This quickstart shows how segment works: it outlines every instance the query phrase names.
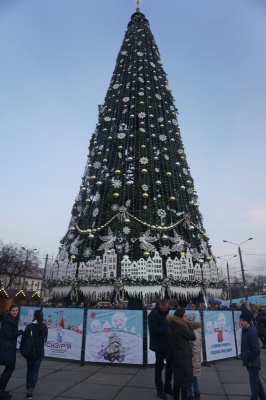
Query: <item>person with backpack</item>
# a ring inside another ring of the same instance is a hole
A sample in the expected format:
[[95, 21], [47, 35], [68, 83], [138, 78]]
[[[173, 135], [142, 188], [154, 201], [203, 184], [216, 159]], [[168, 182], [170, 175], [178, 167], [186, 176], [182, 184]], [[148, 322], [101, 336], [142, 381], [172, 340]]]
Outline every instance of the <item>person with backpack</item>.
[[23, 330], [18, 330], [18, 323], [19, 307], [14, 304], [10, 308], [9, 313], [5, 316], [4, 316], [1, 324], [0, 337], [0, 365], [4, 365], [5, 368], [1, 375], [0, 380], [0, 400], [7, 400], [11, 398], [11, 395], [5, 389], [10, 378], [11, 378], [12, 374], [15, 369], [16, 359], [16, 350], [17, 340], [18, 336], [22, 335]]
[[29, 356], [26, 360], [27, 364], [26, 383], [26, 388], [27, 392], [26, 397], [29, 400], [33, 398], [33, 392], [37, 383], [39, 370], [42, 360], [44, 356], [44, 346], [46, 342], [48, 333], [48, 329], [46, 325], [43, 321], [43, 314], [41, 310], [36, 310], [34, 313], [34, 318], [32, 323], [27, 326], [23, 334], [20, 348], [22, 348], [25, 341], [29, 336], [32, 336], [33, 347], [34, 349], [33, 355]]

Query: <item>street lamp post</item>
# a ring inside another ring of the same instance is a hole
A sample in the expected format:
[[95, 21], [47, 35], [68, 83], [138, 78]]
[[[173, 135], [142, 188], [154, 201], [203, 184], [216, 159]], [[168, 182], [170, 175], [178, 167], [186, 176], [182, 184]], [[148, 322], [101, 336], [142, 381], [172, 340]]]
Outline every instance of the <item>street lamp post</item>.
[[43, 277], [41, 285], [41, 298], [42, 298], [46, 297], [43, 295], [45, 294], [44, 281], [46, 278], [47, 271], [47, 267], [49, 256], [49, 254], [46, 254], [45, 258], [45, 262], [44, 269]]
[[225, 240], [222, 241], [225, 242], [238, 246], [238, 251], [240, 260], [241, 270], [243, 283], [244, 291], [244, 296], [246, 301], [248, 298], [247, 293], [247, 289], [245, 276], [243, 263], [241, 250], [240, 245], [241, 245], [246, 242], [253, 239], [254, 238], [250, 238], [244, 241], [239, 244]]
[[229, 270], [229, 261], [237, 256], [235, 255], [234, 254], [231, 258], [227, 259], [220, 257], [216, 257], [219, 259], [226, 261], [227, 270], [227, 274], [229, 290], [229, 294], [230, 306], [232, 305], [232, 299], [231, 286]]
[[208, 305], [206, 293], [206, 281], [205, 283], [204, 278], [203, 269], [204, 261], [201, 257], [199, 260], [198, 258], [199, 265], [200, 265], [202, 281], [202, 288], [204, 300], [206, 310], [208, 307]]

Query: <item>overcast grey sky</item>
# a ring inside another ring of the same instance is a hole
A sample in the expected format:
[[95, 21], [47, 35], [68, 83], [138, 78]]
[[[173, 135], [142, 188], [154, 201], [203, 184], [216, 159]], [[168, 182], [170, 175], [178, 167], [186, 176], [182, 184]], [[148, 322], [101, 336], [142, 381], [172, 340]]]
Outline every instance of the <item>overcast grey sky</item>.
[[[1, 146], [0, 169], [0, 239], [39, 249], [41, 254], [56, 255], [60, 240], [65, 234], [84, 170], [90, 137], [97, 122], [97, 106], [103, 102], [114, 69], [117, 56], [131, 15], [136, 10], [132, 0], [0, 0], [0, 126]], [[198, 194], [205, 227], [215, 256], [235, 254], [238, 247], [224, 243], [223, 239], [237, 243], [254, 238], [241, 246], [246, 272], [265, 273], [266, 257], [251, 254], [266, 255], [266, 187], [265, 183], [266, 113], [266, 45], [266, 4], [264, 0], [145, 0], [141, 5], [141, 10], [150, 22], [179, 112], [179, 122], [187, 158]]]

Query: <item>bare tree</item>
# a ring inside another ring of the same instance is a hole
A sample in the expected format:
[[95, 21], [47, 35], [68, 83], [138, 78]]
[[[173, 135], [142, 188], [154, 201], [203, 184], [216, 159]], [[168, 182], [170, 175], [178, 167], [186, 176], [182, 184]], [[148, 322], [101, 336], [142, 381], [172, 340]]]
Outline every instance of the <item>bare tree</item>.
[[266, 289], [266, 275], [255, 275], [253, 281], [249, 286], [250, 295], [259, 295], [264, 294], [264, 293]]
[[31, 249], [23, 247], [15, 243], [11, 243], [5, 244], [0, 240], [0, 286], [5, 286], [6, 289], [11, 288], [15, 285], [19, 278], [22, 279], [26, 276], [30, 276], [38, 266], [38, 254], [35, 250], [37, 249]]

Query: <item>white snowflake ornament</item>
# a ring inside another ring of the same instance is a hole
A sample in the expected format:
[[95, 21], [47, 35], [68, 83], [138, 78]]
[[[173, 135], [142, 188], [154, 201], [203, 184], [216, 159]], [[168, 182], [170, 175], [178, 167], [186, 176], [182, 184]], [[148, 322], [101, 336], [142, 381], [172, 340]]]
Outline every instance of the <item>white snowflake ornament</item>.
[[138, 114], [139, 118], [145, 118], [146, 114], [145, 112], [141, 112]]
[[144, 165], [148, 163], [149, 161], [147, 157], [141, 157], [140, 159], [140, 163]]
[[118, 180], [113, 180], [112, 184], [114, 188], [115, 187], [116, 188], [120, 188], [122, 186], [122, 182]]
[[168, 256], [171, 252], [170, 247], [165, 245], [166, 246], [162, 246], [160, 249], [160, 252], [162, 256]]
[[166, 135], [162, 134], [160, 135], [159, 136], [159, 140], [164, 142], [168, 140], [167, 139]]
[[165, 218], [166, 216], [166, 212], [162, 209], [158, 209], [157, 214], [160, 218]]
[[95, 169], [99, 169], [101, 166], [101, 162], [97, 161], [93, 164], [93, 166]]
[[123, 230], [124, 234], [129, 234], [130, 232], [131, 231], [129, 227], [124, 227]]

